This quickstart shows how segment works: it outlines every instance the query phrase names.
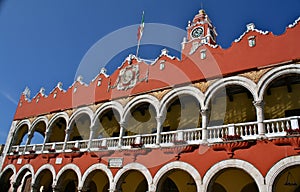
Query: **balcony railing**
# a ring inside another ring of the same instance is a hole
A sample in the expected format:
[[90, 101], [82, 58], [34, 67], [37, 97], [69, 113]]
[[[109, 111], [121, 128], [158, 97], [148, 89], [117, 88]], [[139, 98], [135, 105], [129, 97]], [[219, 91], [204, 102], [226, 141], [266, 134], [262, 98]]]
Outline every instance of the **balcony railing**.
[[[169, 147], [178, 144], [200, 144], [206, 142], [210, 143], [223, 142], [226, 136], [236, 136], [233, 138], [238, 138], [242, 140], [250, 140], [257, 139], [260, 135], [258, 129], [258, 122], [248, 122], [244, 123], [232, 124], [207, 127], [207, 129], [202, 128], [198, 128], [179, 130], [159, 133], [125, 136], [121, 137], [123, 138], [116, 137], [87, 140], [83, 140], [63, 142], [58, 142], [41, 144], [12, 146], [9, 151], [9, 155], [21, 155], [34, 152], [37, 153], [46, 153], [53, 152], [57, 153], [62, 152], [68, 152], [76, 149], [82, 151], [108, 150], [129, 149], [137, 147], [151, 148], [160, 146], [161, 147]], [[265, 131], [264, 136], [268, 138], [282, 137], [287, 135], [288, 130], [299, 129], [299, 124], [300, 116], [276, 119], [264, 120], [262, 123]]]

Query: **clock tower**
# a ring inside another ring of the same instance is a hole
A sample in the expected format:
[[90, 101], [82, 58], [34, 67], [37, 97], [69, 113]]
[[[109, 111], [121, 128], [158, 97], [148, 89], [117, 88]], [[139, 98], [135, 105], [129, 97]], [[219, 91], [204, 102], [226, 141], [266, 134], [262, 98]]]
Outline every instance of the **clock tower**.
[[[195, 44], [198, 48], [204, 44], [216, 45], [216, 38], [217, 34], [215, 28], [209, 18], [205, 11], [202, 8], [194, 18], [192, 22], [190, 20], [187, 27], [187, 37], [185, 37], [182, 44], [183, 54], [188, 54], [190, 55], [194, 53], [193, 49], [195, 49]], [[186, 50], [186, 49], [190, 49], [191, 50]]]

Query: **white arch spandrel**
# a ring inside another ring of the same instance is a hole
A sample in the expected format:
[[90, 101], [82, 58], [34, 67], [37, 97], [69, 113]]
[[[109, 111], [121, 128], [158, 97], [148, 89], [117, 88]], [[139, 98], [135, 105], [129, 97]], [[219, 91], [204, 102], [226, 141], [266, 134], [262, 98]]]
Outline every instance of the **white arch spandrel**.
[[288, 65], [282, 66], [272, 69], [264, 74], [260, 79], [257, 85], [258, 87], [258, 98], [259, 100], [263, 100], [264, 94], [266, 90], [272, 81], [281, 76], [289, 74], [300, 74], [300, 65], [298, 64], [292, 64]]
[[2, 170], [0, 174], [0, 178], [2, 178], [3, 174], [10, 169], [11, 170], [13, 171], [12, 179], [15, 180], [16, 176], [16, 169], [14, 165], [12, 164], [7, 165], [3, 170]]
[[93, 127], [98, 119], [99, 116], [104, 112], [109, 109], [113, 109], [117, 111], [119, 113], [120, 119], [123, 114], [123, 109], [122, 105], [118, 102], [114, 101], [110, 101], [110, 102], [105, 103], [99, 107], [96, 111], [92, 120], [92, 126], [90, 127]]
[[241, 86], [245, 88], [252, 94], [254, 101], [256, 101], [258, 97], [257, 92], [257, 85], [251, 80], [245, 77], [239, 76], [235, 76], [231, 77], [227, 77], [216, 81], [211, 85], [210, 85], [205, 93], [204, 106], [204, 108], [208, 108], [209, 103], [212, 98], [220, 89], [224, 88], [229, 85], [237, 85]]
[[57, 119], [61, 118], [65, 119], [66, 123], [67, 126], [69, 122], [69, 117], [67, 113], [65, 112], [60, 112], [56, 114], [50, 119], [50, 120], [48, 124], [48, 126], [46, 130], [46, 131], [50, 131], [49, 130], [53, 124]]
[[201, 192], [203, 191], [201, 187], [202, 185], [202, 180], [200, 175], [196, 168], [189, 164], [185, 162], [177, 161], [173, 162], [172, 162], [165, 165], [161, 168], [159, 170], [155, 175], [153, 179], [153, 186], [151, 186], [155, 189], [152, 191], [156, 191], [157, 190], [156, 187], [157, 187], [160, 180], [164, 175], [170, 171], [175, 169], [179, 169], [188, 173], [194, 180], [196, 184], [197, 188], [197, 192]]
[[274, 165], [272, 167], [268, 172], [265, 178], [268, 192], [272, 192], [273, 185], [276, 179], [279, 175], [281, 172], [290, 167], [293, 166], [297, 165], [300, 166], [300, 156], [290, 156], [292, 157], [288, 157], [281, 160]]
[[92, 120], [94, 115], [93, 111], [88, 107], [84, 107], [77, 109], [71, 116], [69, 122], [69, 124], [67, 124], [68, 129], [69, 127], [73, 122], [74, 121], [75, 121], [77, 117], [81, 117], [79, 116], [84, 114], [88, 115], [90, 122], [92, 125]]
[[53, 184], [56, 177], [56, 172], [53, 166], [54, 165], [49, 164], [45, 164], [43, 165], [36, 171], [35, 176], [31, 179], [33, 180], [32, 183], [35, 183], [36, 181], [36, 180], [43, 171], [48, 170], [51, 172], [53, 181], [52, 182]]
[[80, 181], [78, 186], [80, 187], [78, 188], [82, 188], [86, 180], [91, 173], [96, 170], [99, 170], [104, 172], [108, 178], [110, 186], [112, 186], [113, 180], [113, 175], [110, 169], [108, 169], [107, 165], [99, 163], [95, 164], [89, 167], [84, 173], [81, 180]]
[[160, 114], [159, 113], [159, 102], [157, 98], [151, 95], [147, 94], [143, 95], [141, 95], [134, 98], [129, 102], [128, 102], [124, 108], [124, 112], [121, 117], [121, 122], [124, 121], [125, 123], [127, 115], [129, 114], [131, 109], [135, 106], [136, 106], [141, 103], [148, 103], [152, 105], [155, 109], [156, 115]]
[[266, 187], [264, 183], [264, 179], [262, 175], [258, 169], [256, 167], [249, 163], [249, 162], [237, 159], [228, 159], [230, 160], [225, 160], [218, 163], [212, 166], [203, 177], [203, 188], [205, 192], [207, 190], [210, 183], [214, 177], [215, 176], [221, 171], [228, 168], [237, 168], [242, 170], [249, 174], [253, 179], [258, 187], [259, 191], [264, 192], [266, 191]]
[[160, 100], [159, 112], [158, 116], [164, 116], [164, 111], [166, 108], [169, 102], [177, 96], [184, 95], [188, 95], [194, 97], [199, 103], [201, 108], [205, 107], [204, 106], [204, 95], [200, 90], [195, 87], [189, 86], [183, 86], [185, 87], [176, 88], [164, 95], [161, 101]]
[[61, 177], [65, 171], [69, 170], [73, 170], [76, 174], [78, 179], [78, 185], [81, 180], [82, 176], [80, 169], [77, 165], [73, 164], [68, 164], [66, 165], [60, 169], [56, 176], [55, 181], [53, 184], [55, 185], [53, 186], [56, 186], [58, 181], [62, 178]]
[[152, 182], [152, 177], [150, 171], [143, 165], [139, 163], [133, 162], [128, 164], [118, 171], [115, 176], [114, 179], [113, 185], [110, 187], [113, 189], [115, 189], [118, 182], [121, 179], [122, 175], [128, 171], [134, 170], [138, 171], [143, 174], [143, 175], [146, 179], [148, 184], [148, 186], [150, 186]]
[[34, 170], [33, 166], [29, 164], [25, 164], [25, 165], [21, 167], [17, 174], [15, 178], [16, 181], [17, 179], [18, 181], [19, 177], [23, 176], [22, 177], [24, 176], [26, 172], [25, 170], [28, 170], [30, 173], [32, 178], [33, 178], [35, 177]]

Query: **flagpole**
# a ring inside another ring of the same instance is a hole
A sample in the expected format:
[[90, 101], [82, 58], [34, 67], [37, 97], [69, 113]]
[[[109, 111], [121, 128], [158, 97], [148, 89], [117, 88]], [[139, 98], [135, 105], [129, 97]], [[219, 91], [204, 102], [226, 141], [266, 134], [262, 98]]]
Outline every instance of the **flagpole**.
[[144, 26], [144, 12], [143, 10], [141, 23], [138, 29], [138, 33], [137, 35], [138, 41], [136, 53], [136, 57], [138, 58], [139, 49], [141, 40], [143, 34]]

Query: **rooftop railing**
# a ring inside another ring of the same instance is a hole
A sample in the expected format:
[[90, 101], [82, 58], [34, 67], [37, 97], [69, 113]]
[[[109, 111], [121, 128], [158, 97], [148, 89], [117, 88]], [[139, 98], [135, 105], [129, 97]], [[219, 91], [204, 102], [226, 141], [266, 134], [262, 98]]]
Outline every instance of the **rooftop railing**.
[[[128, 136], [106, 138], [87, 140], [83, 140], [63, 142], [59, 142], [40, 144], [12, 146], [9, 151], [9, 155], [21, 155], [29, 153], [49, 153], [53, 152], [57, 153], [64, 152], [70, 152], [74, 150], [85, 151], [110, 150], [127, 149], [140, 147], [147, 148], [168, 147], [180, 144], [197, 144], [206, 143], [210, 144], [222, 142], [225, 142], [228, 137], [234, 140], [253, 140], [258, 138], [262, 135], [259, 134], [257, 122], [247, 122], [245, 123], [241, 123], [207, 127], [206, 132], [204, 128], [199, 128], [185, 129], [173, 131], [149, 134], [144, 134]], [[264, 127], [264, 136], [268, 138], [284, 137], [288, 135], [290, 130], [299, 131], [300, 136], [299, 125], [300, 116], [295, 116], [293, 117], [265, 120], [262, 122]]]

